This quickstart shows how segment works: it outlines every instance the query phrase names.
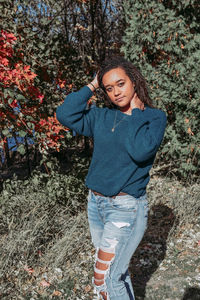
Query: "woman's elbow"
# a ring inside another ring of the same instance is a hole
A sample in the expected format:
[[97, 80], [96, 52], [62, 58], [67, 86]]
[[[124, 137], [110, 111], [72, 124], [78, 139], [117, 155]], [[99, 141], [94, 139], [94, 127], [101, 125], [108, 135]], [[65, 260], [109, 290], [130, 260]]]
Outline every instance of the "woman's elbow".
[[137, 152], [136, 150], [133, 156], [133, 159], [138, 163], [143, 163], [154, 158], [158, 149], [158, 147], [156, 146], [151, 149], [137, 149]]
[[62, 108], [60, 105], [58, 108], [57, 106], [56, 113], [56, 117], [59, 122], [63, 125], [67, 127], [70, 127], [70, 123], [67, 116], [65, 115], [67, 114], [63, 114]]
[[57, 106], [56, 113], [56, 117], [59, 122], [62, 123], [63, 117], [62, 111], [61, 110], [61, 106], [59, 106], [58, 108]]

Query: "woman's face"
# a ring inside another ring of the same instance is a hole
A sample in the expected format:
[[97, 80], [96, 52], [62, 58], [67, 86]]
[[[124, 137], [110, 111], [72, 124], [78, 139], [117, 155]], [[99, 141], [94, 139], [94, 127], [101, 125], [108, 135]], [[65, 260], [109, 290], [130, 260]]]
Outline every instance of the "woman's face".
[[131, 109], [130, 105], [135, 93], [135, 86], [128, 76], [122, 68], [118, 67], [118, 68], [113, 69], [104, 74], [102, 81], [105, 88], [107, 94], [112, 103], [118, 106], [121, 111], [125, 113], [130, 113]]

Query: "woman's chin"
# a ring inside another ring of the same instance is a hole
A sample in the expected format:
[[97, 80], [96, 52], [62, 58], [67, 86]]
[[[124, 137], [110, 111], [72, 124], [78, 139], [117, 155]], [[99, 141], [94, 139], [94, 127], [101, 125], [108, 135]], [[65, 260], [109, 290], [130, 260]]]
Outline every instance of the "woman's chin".
[[131, 108], [130, 105], [124, 105], [126, 106], [122, 105], [118, 105], [119, 110], [122, 112], [127, 113], [131, 112]]

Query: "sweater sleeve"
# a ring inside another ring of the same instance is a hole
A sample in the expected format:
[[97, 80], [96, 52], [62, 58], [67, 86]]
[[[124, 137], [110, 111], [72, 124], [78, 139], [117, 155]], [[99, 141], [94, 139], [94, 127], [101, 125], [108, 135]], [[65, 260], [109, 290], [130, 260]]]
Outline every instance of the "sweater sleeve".
[[153, 109], [151, 116], [146, 115], [144, 111], [140, 111], [142, 110], [136, 108], [132, 110], [132, 115], [134, 119], [133, 126], [129, 127], [128, 138], [128, 152], [133, 158], [136, 162], [141, 163], [153, 158], [156, 154], [161, 143], [163, 138], [167, 120], [166, 115], [163, 111], [157, 109]]
[[60, 123], [69, 128], [74, 130], [79, 134], [87, 136], [93, 136], [93, 131], [95, 119], [95, 114], [96, 108], [94, 108], [86, 110], [87, 102], [93, 94], [89, 87], [85, 86], [76, 92], [73, 92], [66, 97], [63, 104], [58, 107], [57, 106], [56, 115], [57, 119]]

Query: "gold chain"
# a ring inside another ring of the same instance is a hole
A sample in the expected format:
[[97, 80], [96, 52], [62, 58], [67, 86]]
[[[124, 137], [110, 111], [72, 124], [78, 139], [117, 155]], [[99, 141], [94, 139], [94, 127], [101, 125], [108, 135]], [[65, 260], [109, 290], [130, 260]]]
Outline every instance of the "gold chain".
[[127, 117], [127, 115], [122, 118], [118, 123], [116, 123], [117, 111], [116, 109], [114, 124], [113, 123], [113, 127], [111, 131], [114, 132], [116, 127]]

